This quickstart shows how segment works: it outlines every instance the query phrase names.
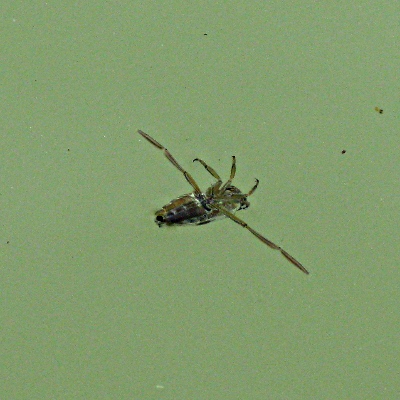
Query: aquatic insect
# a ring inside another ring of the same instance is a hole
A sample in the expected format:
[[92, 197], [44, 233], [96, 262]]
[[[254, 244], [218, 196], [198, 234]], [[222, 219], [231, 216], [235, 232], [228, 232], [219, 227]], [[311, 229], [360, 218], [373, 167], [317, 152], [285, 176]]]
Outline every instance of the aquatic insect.
[[175, 225], [202, 225], [220, 219], [227, 217], [249, 231], [262, 242], [273, 249], [279, 250], [284, 257], [306, 274], [309, 274], [306, 268], [292, 256], [282, 248], [263, 236], [252, 228], [245, 222], [236, 216], [234, 212], [248, 208], [250, 204], [247, 199], [257, 188], [259, 181], [257, 178], [255, 184], [248, 193], [242, 193], [240, 189], [232, 185], [232, 180], [234, 179], [236, 171], [236, 159], [233, 155], [230, 176], [227, 182], [223, 184], [222, 180], [216, 171], [199, 158], [192, 160], [201, 163], [205, 168], [216, 180], [203, 194], [198, 185], [191, 175], [185, 170], [180, 165], [168, 150], [162, 145], [143, 131], [138, 130], [138, 133], [157, 148], [163, 151], [166, 157], [184, 176], [187, 181], [192, 187], [194, 191], [174, 199], [155, 213], [155, 221], [159, 227], [164, 225], [168, 226]]

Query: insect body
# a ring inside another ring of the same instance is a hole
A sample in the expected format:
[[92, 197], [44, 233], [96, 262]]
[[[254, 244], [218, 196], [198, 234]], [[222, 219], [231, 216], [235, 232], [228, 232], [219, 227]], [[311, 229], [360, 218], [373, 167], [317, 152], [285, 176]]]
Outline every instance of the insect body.
[[208, 165], [202, 160], [197, 158], [193, 160], [201, 163], [205, 168], [217, 181], [207, 189], [205, 193], [202, 192], [194, 179], [188, 172], [184, 170], [168, 150], [154, 139], [143, 131], [139, 130], [138, 133], [157, 148], [163, 151], [166, 157], [184, 176], [187, 181], [192, 187], [194, 192], [180, 196], [164, 206], [154, 214], [156, 215], [155, 221], [159, 227], [164, 225], [168, 226], [175, 225], [202, 225], [221, 218], [228, 218], [245, 228], [265, 244], [272, 248], [280, 251], [282, 255], [303, 272], [307, 274], [309, 273], [303, 265], [283, 249], [253, 229], [245, 222], [236, 216], [234, 212], [248, 208], [250, 204], [247, 199], [257, 188], [259, 182], [256, 178], [256, 183], [248, 193], [243, 193], [236, 187], [232, 185], [232, 180], [234, 179], [236, 171], [236, 158], [233, 156], [230, 176], [227, 182], [223, 184], [222, 180], [215, 170]]

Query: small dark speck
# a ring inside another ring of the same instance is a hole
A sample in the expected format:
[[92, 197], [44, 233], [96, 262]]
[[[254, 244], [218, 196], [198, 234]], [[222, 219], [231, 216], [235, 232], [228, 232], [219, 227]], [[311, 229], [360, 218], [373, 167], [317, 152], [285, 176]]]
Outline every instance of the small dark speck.
[[207, 33], [202, 34], [205, 36], [207, 36]]
[[70, 151], [69, 147], [67, 150], [68, 151]]
[[341, 154], [345, 154], [346, 152], [346, 150], [342, 150], [341, 153]]
[[380, 107], [375, 107], [375, 111], [379, 112], [381, 115], [383, 113], [383, 109], [379, 108]]
[[9, 241], [5, 242], [8, 244], [11, 242]]

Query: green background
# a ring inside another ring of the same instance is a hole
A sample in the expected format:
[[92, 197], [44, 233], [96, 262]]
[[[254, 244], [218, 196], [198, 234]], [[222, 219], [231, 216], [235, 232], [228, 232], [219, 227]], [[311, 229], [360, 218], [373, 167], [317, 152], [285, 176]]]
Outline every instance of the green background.
[[[399, 3], [391, 1], [331, 2], [135, 2], [12, 2], [1, 6], [1, 207], [0, 270], [1, 328], [0, 399], [30, 399], [396, 399], [400, 398], [399, 359], [399, 191]], [[214, 181], [201, 165], [191, 163], [196, 156], [205, 160], [227, 180], [232, 154], [238, 158], [235, 185], [247, 192], [258, 178], [261, 184], [251, 199], [251, 208], [238, 215], [298, 259], [311, 271], [308, 277], [229, 219], [200, 227], [160, 229], [153, 222], [154, 210], [191, 189], [183, 177], [158, 151], [135, 132], [140, 128], [165, 145], [204, 190]]]

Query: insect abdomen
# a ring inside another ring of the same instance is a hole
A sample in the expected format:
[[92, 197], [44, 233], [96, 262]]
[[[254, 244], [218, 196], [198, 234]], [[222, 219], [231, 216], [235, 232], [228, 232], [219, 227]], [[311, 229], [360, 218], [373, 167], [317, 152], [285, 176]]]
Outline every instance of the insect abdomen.
[[172, 201], [160, 210], [156, 212], [156, 217], [155, 221], [159, 226], [166, 225], [200, 224], [204, 221], [208, 219], [207, 211], [195, 197], [191, 195], [186, 195]]

